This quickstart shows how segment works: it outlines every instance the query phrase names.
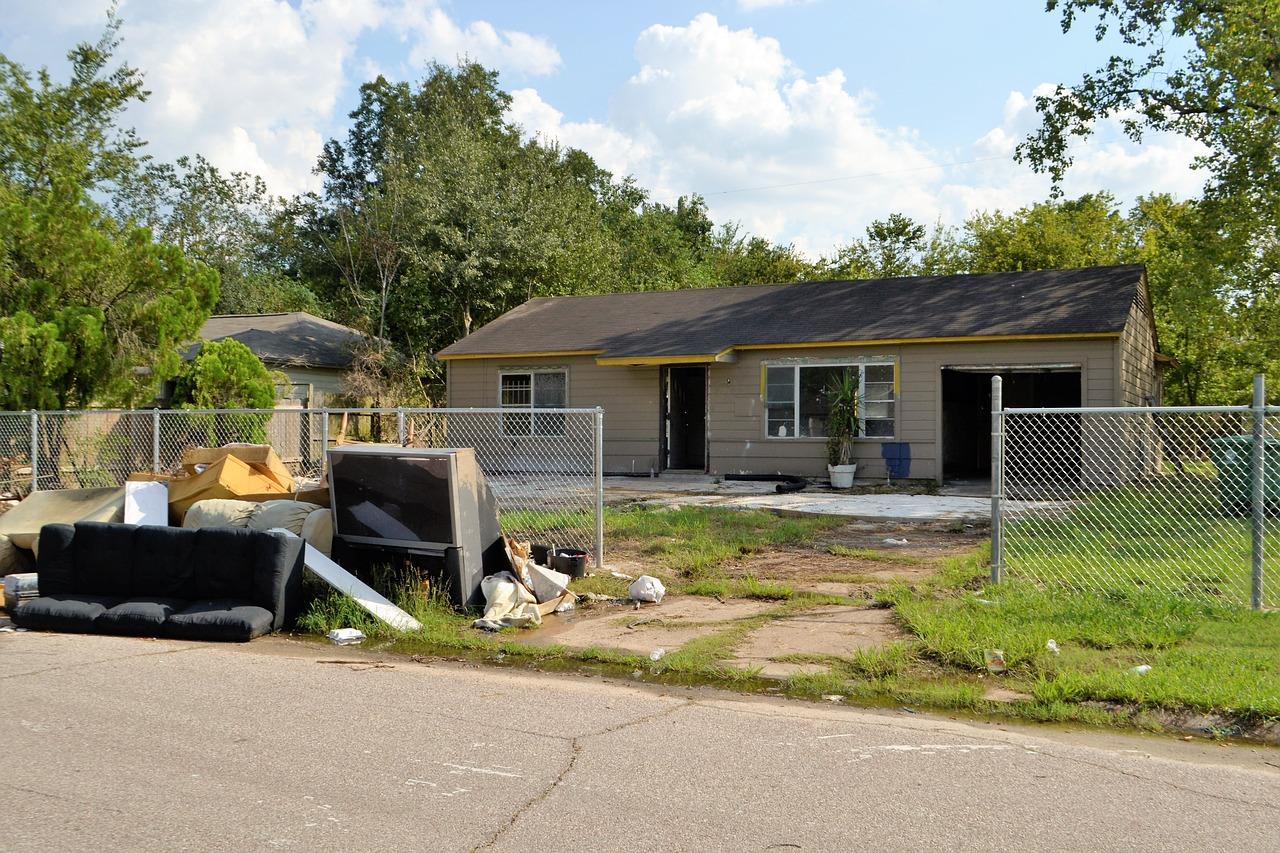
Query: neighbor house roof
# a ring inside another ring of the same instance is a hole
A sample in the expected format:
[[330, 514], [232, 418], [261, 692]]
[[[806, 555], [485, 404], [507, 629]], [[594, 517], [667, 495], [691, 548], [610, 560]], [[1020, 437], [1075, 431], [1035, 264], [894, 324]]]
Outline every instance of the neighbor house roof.
[[744, 286], [532, 299], [438, 353], [442, 360], [539, 353], [594, 355], [602, 364], [724, 360], [736, 349], [818, 344], [941, 341], [972, 339], [1112, 337], [1121, 333], [1143, 280], [1144, 266], [1130, 265], [1079, 269]]
[[[266, 363], [279, 366], [297, 366], [345, 369], [350, 366], [356, 346], [366, 337], [355, 329], [302, 312], [247, 315], [214, 315], [208, 319], [199, 332], [200, 339], [213, 341], [234, 338], [244, 344]], [[186, 357], [192, 358], [198, 350], [198, 343], [188, 350]]]

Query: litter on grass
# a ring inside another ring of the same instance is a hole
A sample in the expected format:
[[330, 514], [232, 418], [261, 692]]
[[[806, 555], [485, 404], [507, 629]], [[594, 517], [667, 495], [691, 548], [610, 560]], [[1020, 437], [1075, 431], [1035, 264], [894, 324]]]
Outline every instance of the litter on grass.
[[1054, 639], [1049, 639], [1046, 643], [1046, 649], [1051, 653], [1056, 655], [1060, 653], [1060, 649], [1058, 645]]
[[352, 628], [341, 628], [329, 631], [327, 636], [332, 644], [341, 646], [358, 644], [367, 638], [362, 631]]
[[1006, 665], [1003, 651], [999, 649], [989, 649], [984, 651], [984, 657], [986, 668], [990, 673], [1003, 673], [1006, 669]]
[[665, 587], [659, 579], [646, 575], [642, 575], [629, 586], [628, 593], [630, 598], [638, 602], [647, 602], [660, 603], [664, 597], [666, 592]]
[[662, 659], [666, 655], [666, 650], [662, 648], [659, 648], [650, 653], [649, 657], [651, 661], [656, 662]]
[[1130, 672], [1137, 675], [1144, 675], [1151, 671], [1152, 667], [1144, 664], [1133, 667]]

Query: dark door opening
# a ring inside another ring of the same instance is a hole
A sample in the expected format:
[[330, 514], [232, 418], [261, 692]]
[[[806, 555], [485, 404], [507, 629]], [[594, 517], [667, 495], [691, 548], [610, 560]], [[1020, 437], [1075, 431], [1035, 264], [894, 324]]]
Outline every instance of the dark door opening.
[[[991, 457], [991, 378], [996, 375], [1002, 376], [1003, 406], [1014, 408], [1054, 408], [1079, 407], [1082, 401], [1080, 370], [1076, 368], [1021, 368], [980, 370], [942, 368], [942, 440], [944, 480], [988, 479], [990, 475]], [[1052, 460], [1052, 467], [1075, 470], [1078, 460], [1078, 430], [1074, 430], [1069, 442], [1056, 442], [1055, 454], [1065, 454], [1063, 458]]]
[[707, 369], [702, 366], [689, 367], [669, 367], [664, 369], [664, 426], [663, 435], [665, 442], [664, 469], [707, 470], [706, 417]]

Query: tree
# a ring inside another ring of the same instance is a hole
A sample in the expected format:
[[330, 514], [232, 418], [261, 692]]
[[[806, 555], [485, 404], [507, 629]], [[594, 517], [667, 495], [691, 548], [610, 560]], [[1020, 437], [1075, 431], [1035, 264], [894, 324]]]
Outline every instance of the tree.
[[293, 311], [324, 312], [316, 293], [281, 269], [279, 256], [272, 245], [278, 236], [273, 230], [279, 219], [282, 202], [270, 196], [261, 178], [241, 172], [223, 173], [201, 155], [179, 157], [173, 164], [149, 164], [130, 185], [113, 195], [113, 208], [118, 218], [147, 226], [158, 241], [176, 245], [188, 257], [202, 262], [220, 274], [220, 290], [215, 312], [225, 314], [245, 314]]
[[1273, 0], [1047, 0], [1046, 11], [1060, 11], [1063, 33], [1070, 31], [1082, 15], [1096, 14], [1095, 37], [1099, 42], [1115, 31], [1126, 46], [1127, 54], [1112, 55], [1105, 64], [1072, 86], [1059, 85], [1052, 94], [1036, 98], [1043, 124], [1017, 147], [1016, 157], [1053, 177], [1056, 189], [1073, 161], [1067, 146], [1071, 139], [1090, 136], [1098, 119], [1115, 117], [1129, 137], [1139, 142], [1148, 131], [1166, 131], [1184, 136], [1206, 147], [1195, 163], [1207, 173], [1205, 192], [1214, 214], [1232, 222], [1233, 227], [1274, 240], [1273, 228], [1280, 219], [1280, 29], [1280, 5]]
[[943, 275], [963, 271], [966, 264], [962, 249], [953, 230], [936, 223], [931, 233], [923, 225], [900, 213], [891, 213], [888, 218], [874, 221], [867, 227], [864, 238], [854, 240], [839, 249], [832, 258], [819, 261], [825, 275], [832, 278], [859, 279], [922, 275]]
[[216, 409], [223, 408], [271, 408], [276, 398], [275, 389], [278, 378], [271, 373], [257, 355], [244, 344], [232, 337], [220, 340], [203, 342], [197, 355], [183, 366], [176, 379], [173, 402], [179, 408]]
[[138, 72], [125, 66], [108, 71], [118, 21], [111, 19], [105, 37], [96, 45], [80, 45], [68, 54], [73, 69], [68, 83], [56, 85], [45, 68], [33, 77], [9, 59], [0, 56], [0, 409], [57, 408], [150, 399], [158, 378], [172, 376], [180, 365], [178, 346], [194, 337], [218, 297], [218, 276], [213, 270], [186, 258], [177, 247], [155, 243], [146, 229], [114, 220], [93, 196], [128, 183], [138, 172], [138, 138], [115, 123], [127, 103], [144, 97]]
[[1085, 267], [1132, 262], [1136, 260], [1132, 229], [1113, 197], [1106, 192], [1084, 195], [1076, 199], [1036, 203], [1009, 214], [999, 212], [975, 214], [966, 221], [964, 239], [968, 272], [992, 272]]
[[[177, 376], [171, 404], [180, 409], [272, 409], [276, 397], [275, 386], [287, 380], [284, 376], [270, 372], [259, 358], [247, 346], [233, 338], [203, 342], [197, 355], [184, 366]], [[220, 412], [195, 414], [179, 424], [166, 424], [166, 429], [177, 431], [165, 439], [172, 444], [198, 443], [208, 446], [220, 446], [234, 442], [265, 443], [267, 439], [266, 426], [271, 416], [268, 412]]]
[[762, 237], [743, 235], [737, 223], [728, 223], [715, 231], [711, 239], [711, 247], [706, 259], [708, 284], [721, 285], [763, 284], [795, 282], [812, 277], [815, 268], [790, 245], [775, 244]]

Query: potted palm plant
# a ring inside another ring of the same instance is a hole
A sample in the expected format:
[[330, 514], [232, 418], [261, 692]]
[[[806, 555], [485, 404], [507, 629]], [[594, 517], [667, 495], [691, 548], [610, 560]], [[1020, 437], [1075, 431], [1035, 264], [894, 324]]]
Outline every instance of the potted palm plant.
[[832, 382], [827, 392], [829, 410], [826, 425], [827, 437], [828, 469], [832, 488], [849, 489], [853, 485], [857, 466], [852, 460], [853, 442], [859, 431], [858, 406], [858, 385], [853, 371], [847, 370]]

